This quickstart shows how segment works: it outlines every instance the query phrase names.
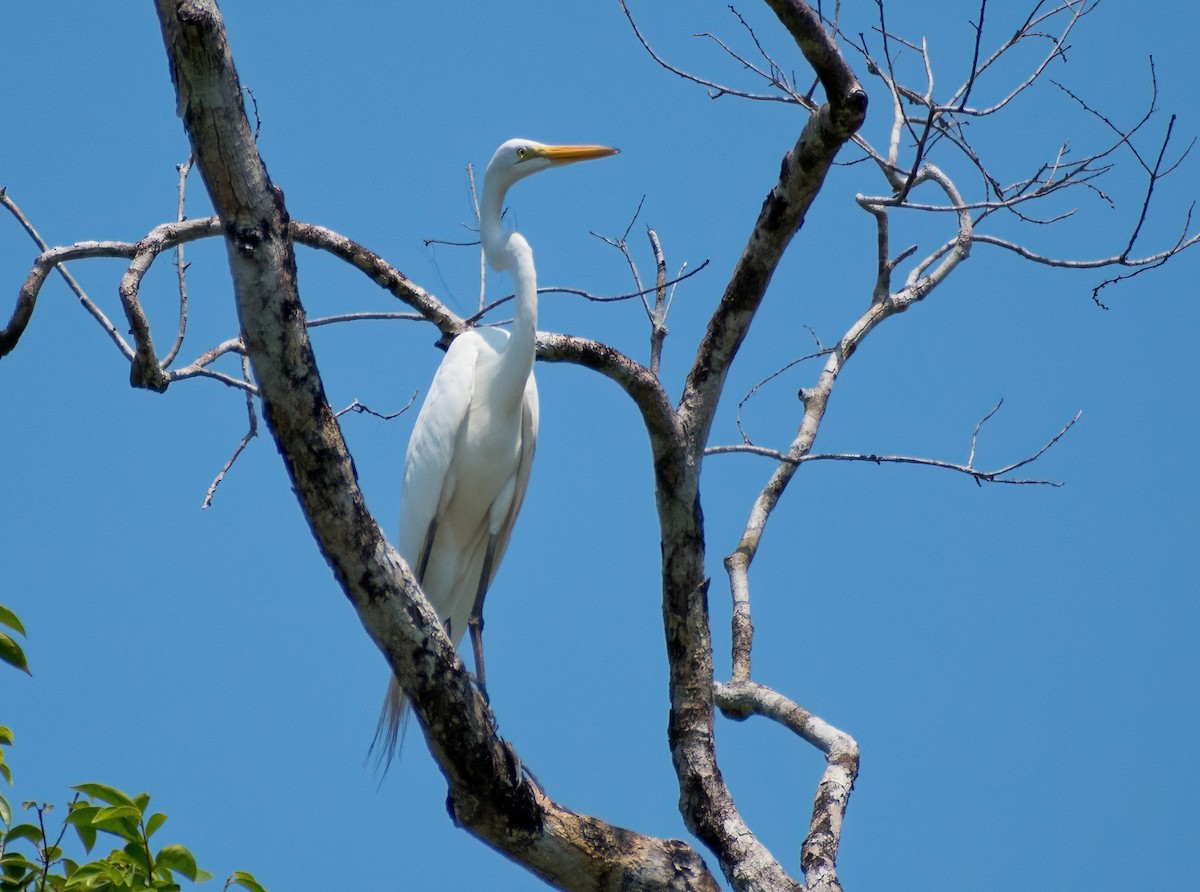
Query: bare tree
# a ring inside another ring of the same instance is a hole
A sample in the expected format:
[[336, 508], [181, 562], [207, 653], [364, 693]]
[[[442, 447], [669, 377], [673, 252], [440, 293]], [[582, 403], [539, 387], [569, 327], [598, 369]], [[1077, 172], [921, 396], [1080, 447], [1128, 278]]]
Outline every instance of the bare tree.
[[[815, 452], [814, 446], [840, 373], [876, 327], [935, 293], [979, 244], [997, 248], [1042, 265], [1103, 272], [1092, 299], [1125, 279], [1161, 265], [1200, 240], [1186, 220], [1173, 244], [1143, 252], [1139, 240], [1156, 190], [1184, 156], [1172, 143], [1174, 120], [1153, 134], [1156, 90], [1140, 120], [1123, 128], [1065, 87], [1057, 86], [1110, 133], [1109, 141], [1079, 155], [1063, 149], [1010, 182], [974, 143], [970, 124], [1010, 112], [1021, 92], [1044, 86], [1080, 20], [1095, 7], [1086, 0], [1037, 1], [1013, 33], [993, 49], [984, 42], [987, 0], [977, 6], [971, 68], [949, 91], [934, 86], [929, 48], [890, 31], [881, 0], [870, 23], [847, 28], [840, 5], [811, 7], [802, 0], [766, 0], [810, 72], [801, 78], [787, 73], [799, 59], [778, 60], [746, 23], [738, 42], [709, 35], [736, 67], [745, 87], [692, 73], [661, 56], [622, 1], [633, 34], [664, 70], [721, 96], [790, 104], [805, 110], [804, 122], [754, 220], [677, 394], [659, 376], [667, 318], [680, 276], [670, 276], [656, 233], [648, 233], [655, 261], [654, 285], [646, 288], [624, 236], [610, 241], [626, 256], [649, 324], [650, 360], [645, 365], [601, 342], [540, 332], [538, 359], [578, 364], [613, 380], [636, 405], [650, 438], [662, 550], [662, 605], [670, 678], [668, 736], [685, 826], [716, 856], [725, 879], [737, 890], [840, 889], [836, 867], [842, 824], [859, 766], [856, 741], [753, 675], [750, 568], [771, 515], [799, 468], [812, 461], [915, 463], [965, 474], [981, 484], [1052, 484], [1022, 474], [1075, 423], [1048, 432], [1042, 448], [991, 469], [976, 466], [974, 444], [991, 412], [970, 432], [971, 452], [965, 464], [918, 456]], [[262, 163], [219, 12], [213, 0], [157, 0], [180, 115], [217, 216], [163, 223], [137, 242], [90, 242], [55, 248], [45, 245], [22, 287], [12, 318], [0, 334], [0, 357], [15, 348], [32, 317], [41, 287], [57, 268], [127, 360], [132, 385], [162, 392], [188, 377], [213, 377], [246, 395], [252, 438], [258, 400], [318, 545], [347, 597], [409, 696], [422, 730], [447, 779], [453, 818], [467, 830], [556, 886], [573, 889], [716, 889], [719, 883], [690, 845], [621, 828], [552, 801], [498, 727], [406, 566], [368, 510], [309, 345], [308, 327], [339, 320], [306, 320], [297, 282], [295, 243], [328, 252], [361, 271], [451, 338], [483, 316], [462, 319], [379, 255], [322, 226], [294, 221]], [[876, 193], [857, 196], [877, 232], [874, 284], [861, 314], [833, 345], [816, 343], [804, 359], [822, 362], [813, 382], [801, 391], [795, 435], [786, 449], [710, 443], [715, 414], [735, 359], [784, 255], [836, 164], [857, 164]], [[762, 716], [792, 731], [825, 755], [796, 878], [756, 836], [724, 781], [713, 742], [716, 710], [734, 719]], [[714, 667], [700, 479], [706, 457], [733, 451], [764, 456], [773, 463], [738, 541], [725, 558], [733, 620], [733, 649], [727, 676]], [[1117, 252], [1097, 258], [1055, 257], [1035, 247], [1036, 233], [1069, 215], [1059, 199], [1076, 192], [1103, 198], [1102, 178], [1118, 160], [1132, 161], [1144, 174], [1144, 197]], [[174, 369], [188, 320], [183, 245], [216, 236], [225, 241], [242, 332]], [[161, 354], [139, 300], [139, 284], [160, 253], [178, 251], [179, 327], [168, 353]], [[120, 291], [129, 340], [61, 266], [94, 257], [128, 258]], [[892, 243], [897, 215], [927, 216], [943, 235], [931, 252]], [[891, 122], [883, 145], [859, 135], [869, 106], [862, 75], [876, 92], [873, 109]], [[1010, 71], [1012, 57], [1028, 67], [1015, 83], [997, 87], [994, 70]], [[213, 368], [228, 353], [242, 358], [239, 376]], [[2, 203], [38, 238], [13, 201], [5, 194]], [[181, 199], [191, 160], [180, 168]]]

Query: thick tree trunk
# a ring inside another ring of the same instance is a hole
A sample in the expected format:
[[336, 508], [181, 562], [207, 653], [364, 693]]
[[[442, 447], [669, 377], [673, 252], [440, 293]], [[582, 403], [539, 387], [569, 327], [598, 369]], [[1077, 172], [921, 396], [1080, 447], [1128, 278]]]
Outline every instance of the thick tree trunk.
[[200, 170], [223, 227], [241, 324], [269, 427], [293, 481], [296, 494], [318, 544], [346, 594], [412, 700], [417, 717], [448, 780], [453, 816], [476, 836], [562, 888], [597, 890], [640, 889], [713, 890], [718, 887], [697, 853], [685, 843], [642, 836], [559, 806], [522, 770], [513, 749], [496, 734], [494, 720], [409, 571], [367, 510], [337, 423], [327, 403], [307, 334], [283, 194], [268, 177], [243, 109], [241, 91], [218, 9], [212, 0], [160, 0], [157, 4], [181, 114]]

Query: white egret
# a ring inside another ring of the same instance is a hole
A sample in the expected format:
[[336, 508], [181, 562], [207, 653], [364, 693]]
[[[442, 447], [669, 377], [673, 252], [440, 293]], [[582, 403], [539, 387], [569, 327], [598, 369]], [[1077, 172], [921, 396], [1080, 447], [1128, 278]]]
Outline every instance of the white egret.
[[[405, 460], [398, 548], [415, 572], [426, 595], [456, 646], [470, 628], [478, 687], [486, 694], [482, 639], [484, 598], [504, 553], [526, 489], [538, 430], [538, 397], [533, 373], [537, 311], [536, 275], [531, 248], [521, 234], [501, 228], [502, 205], [508, 189], [520, 179], [551, 167], [611, 155], [619, 150], [599, 145], [552, 146], [515, 138], [498, 147], [486, 170], [480, 212], [480, 232], [484, 255], [492, 270], [510, 273], [516, 297], [512, 334], [496, 328], [475, 328], [461, 333], [451, 344], [434, 377], [412, 432]], [[393, 755], [408, 703], [393, 676], [380, 719], [377, 742], [382, 738], [384, 761]]]

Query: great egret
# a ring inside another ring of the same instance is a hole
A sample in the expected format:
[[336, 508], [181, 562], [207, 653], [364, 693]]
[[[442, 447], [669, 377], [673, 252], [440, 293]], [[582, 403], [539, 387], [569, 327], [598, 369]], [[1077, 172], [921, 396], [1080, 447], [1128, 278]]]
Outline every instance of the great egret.
[[[510, 273], [516, 297], [512, 334], [496, 328], [471, 328], [454, 339], [437, 371], [415, 423], [405, 460], [398, 548], [415, 571], [426, 595], [456, 646], [470, 628], [478, 686], [487, 696], [482, 644], [483, 600], [504, 553], [526, 489], [538, 430], [538, 397], [533, 373], [537, 311], [536, 275], [531, 248], [521, 234], [501, 228], [502, 203], [509, 188], [520, 179], [548, 168], [615, 154], [618, 149], [594, 145], [548, 145], [517, 138], [500, 145], [486, 168], [480, 214], [480, 232], [484, 255], [492, 270]], [[393, 755], [408, 703], [393, 676], [380, 719], [376, 742], [382, 737], [384, 761]]]

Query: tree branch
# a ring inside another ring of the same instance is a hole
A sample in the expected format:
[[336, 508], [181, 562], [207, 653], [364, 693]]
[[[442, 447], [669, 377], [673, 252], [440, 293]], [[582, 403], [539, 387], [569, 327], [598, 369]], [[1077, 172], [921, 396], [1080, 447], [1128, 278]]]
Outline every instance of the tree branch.
[[[28, 279], [20, 292], [10, 322], [0, 333], [0, 358], [8, 354], [16, 345], [28, 324], [36, 304], [37, 294], [48, 272], [48, 267], [35, 281]], [[102, 326], [121, 352], [128, 359], [132, 359], [133, 352], [108, 319], [91, 300], [81, 286], [63, 265], [57, 265], [60, 274], [84, 307]], [[44, 254], [50, 250], [49, 246], [8, 194], [6, 187], [0, 187], [0, 202], [19, 222]]]
[[447, 337], [452, 338], [467, 327], [467, 323], [447, 308], [439, 301], [378, 255], [347, 237], [321, 226], [305, 223], [289, 221], [289, 234], [297, 243], [333, 254], [361, 271], [374, 282], [433, 322]]
[[713, 738], [713, 662], [707, 608], [708, 581], [704, 570], [704, 533], [699, 501], [699, 472], [703, 448], [730, 365], [749, 328], [777, 264], [821, 186], [838, 150], [856, 132], [866, 112], [866, 96], [817, 16], [802, 0], [767, 0], [792, 35], [827, 91], [827, 103], [814, 111], [782, 165], [778, 183], [769, 194], [697, 352], [673, 421], [674, 438], [651, 436], [656, 476], [656, 494], [663, 548], [663, 609], [670, 677], [671, 712], [668, 721], [668, 737], [680, 786], [680, 810], [688, 827], [717, 855], [726, 876], [737, 889], [795, 889], [797, 885], [745, 824], [720, 773]]
[[[172, 347], [162, 361], [161, 365], [164, 370], [169, 368], [181, 350], [186, 331], [188, 316], [188, 297], [186, 283], [186, 273], [187, 265], [184, 259], [184, 247], [181, 242], [176, 248], [176, 256], [175, 261], [179, 293], [179, 318], [176, 338]], [[176, 222], [181, 223], [186, 220], [185, 209], [185, 194], [186, 180], [195, 161], [190, 156], [185, 162], [177, 166], [178, 177], [177, 196], [178, 194]]]
[[[181, 243], [214, 235], [219, 231], [215, 218], [163, 224], [156, 227], [138, 242], [92, 241], [59, 248], [48, 248], [32, 226], [7, 195], [0, 190], [0, 200], [18, 219], [42, 249], [19, 294], [12, 318], [0, 335], [0, 358], [14, 348], [31, 319], [41, 289], [50, 271], [57, 267], [85, 308], [98, 322], [133, 366], [131, 381], [135, 386], [166, 387], [154, 354], [148, 325], [136, 298], [137, 285], [159, 253]], [[129, 258], [131, 262], [121, 284], [121, 299], [135, 337], [136, 350], [131, 348], [104, 313], [91, 301], [78, 283], [61, 265], [69, 261], [99, 257]]]
[[618, 384], [639, 408], [645, 425], [653, 441], [657, 441], [662, 449], [666, 449], [673, 445], [675, 436], [674, 411], [655, 373], [609, 345], [579, 337], [543, 332], [537, 332], [537, 359], [550, 362], [570, 362], [596, 371]]
[[714, 685], [715, 702], [725, 715], [736, 720], [743, 720], [756, 713], [782, 725], [826, 754], [827, 765], [818, 786], [808, 833], [801, 850], [801, 865], [804, 871], [808, 892], [840, 892], [841, 888], [836, 872], [836, 859], [840, 844], [843, 819], [858, 771], [860, 751], [854, 739], [770, 688], [745, 680], [736, 680], [730, 683]]
[[[1058, 487], [1065, 485], [1060, 481], [1023, 478], [1007, 478], [1008, 474], [1035, 461], [1062, 438], [1079, 419], [1082, 413], [1078, 413], [1045, 444], [1027, 457], [995, 469], [987, 470], [974, 467], [975, 446], [979, 428], [996, 412], [994, 408], [977, 426], [972, 438], [970, 456], [966, 464], [925, 457], [869, 453], [808, 453], [798, 456], [772, 449], [745, 444], [707, 447], [705, 455], [716, 455], [742, 453], [766, 457], [782, 463], [797, 465], [817, 461], [861, 462], [875, 464], [909, 464], [957, 472], [971, 477], [977, 484], [990, 483], [1014, 485], [1040, 485]], [[735, 649], [734, 678], [738, 678], [738, 654]], [[735, 592], [735, 605], [739, 601]]]
[[710, 98], [717, 99], [727, 95], [752, 100], [797, 103], [811, 109], [815, 107], [811, 102], [800, 96], [786, 83], [768, 78], [772, 85], [781, 91], [779, 94], [759, 94], [724, 85], [699, 77], [672, 65], [656, 52], [640, 31], [625, 0], [619, 0], [622, 10], [630, 24], [636, 38], [652, 59], [664, 69], [686, 80], [704, 87], [708, 89]]
[[[258, 431], [258, 419], [254, 401], [255, 390], [248, 389], [245, 396], [245, 400], [248, 417], [248, 431], [243, 437], [230, 458], [222, 467], [210, 485], [201, 506], [203, 511], [211, 507], [216, 490], [219, 486], [228, 472], [252, 439], [256, 438]], [[248, 387], [253, 388], [250, 379], [251, 371], [248, 357], [242, 354], [242, 377]]]
[[292, 238], [281, 192], [270, 182], [253, 140], [220, 15], [213, 0], [158, 0], [157, 4], [179, 106], [199, 168], [222, 223], [246, 349], [257, 377], [267, 424], [277, 444], [312, 532], [343, 590], [404, 687], [432, 750], [449, 782], [451, 813], [463, 826], [547, 880], [571, 888], [717, 889], [702, 861], [686, 844], [641, 836], [574, 813], [551, 801], [521, 766], [511, 747], [498, 735], [488, 704], [476, 689], [409, 569], [368, 513], [339, 427], [327, 402], [308, 338], [297, 287]]
[[800, 0], [768, 0], [769, 5], [786, 25], [825, 87], [828, 101], [811, 115], [795, 146], [784, 157], [778, 182], [768, 195], [698, 351], [679, 406], [695, 444], [704, 442], [727, 371], [747, 332], [782, 254], [801, 225], [840, 147], [853, 136], [865, 117], [867, 96], [812, 9]]

